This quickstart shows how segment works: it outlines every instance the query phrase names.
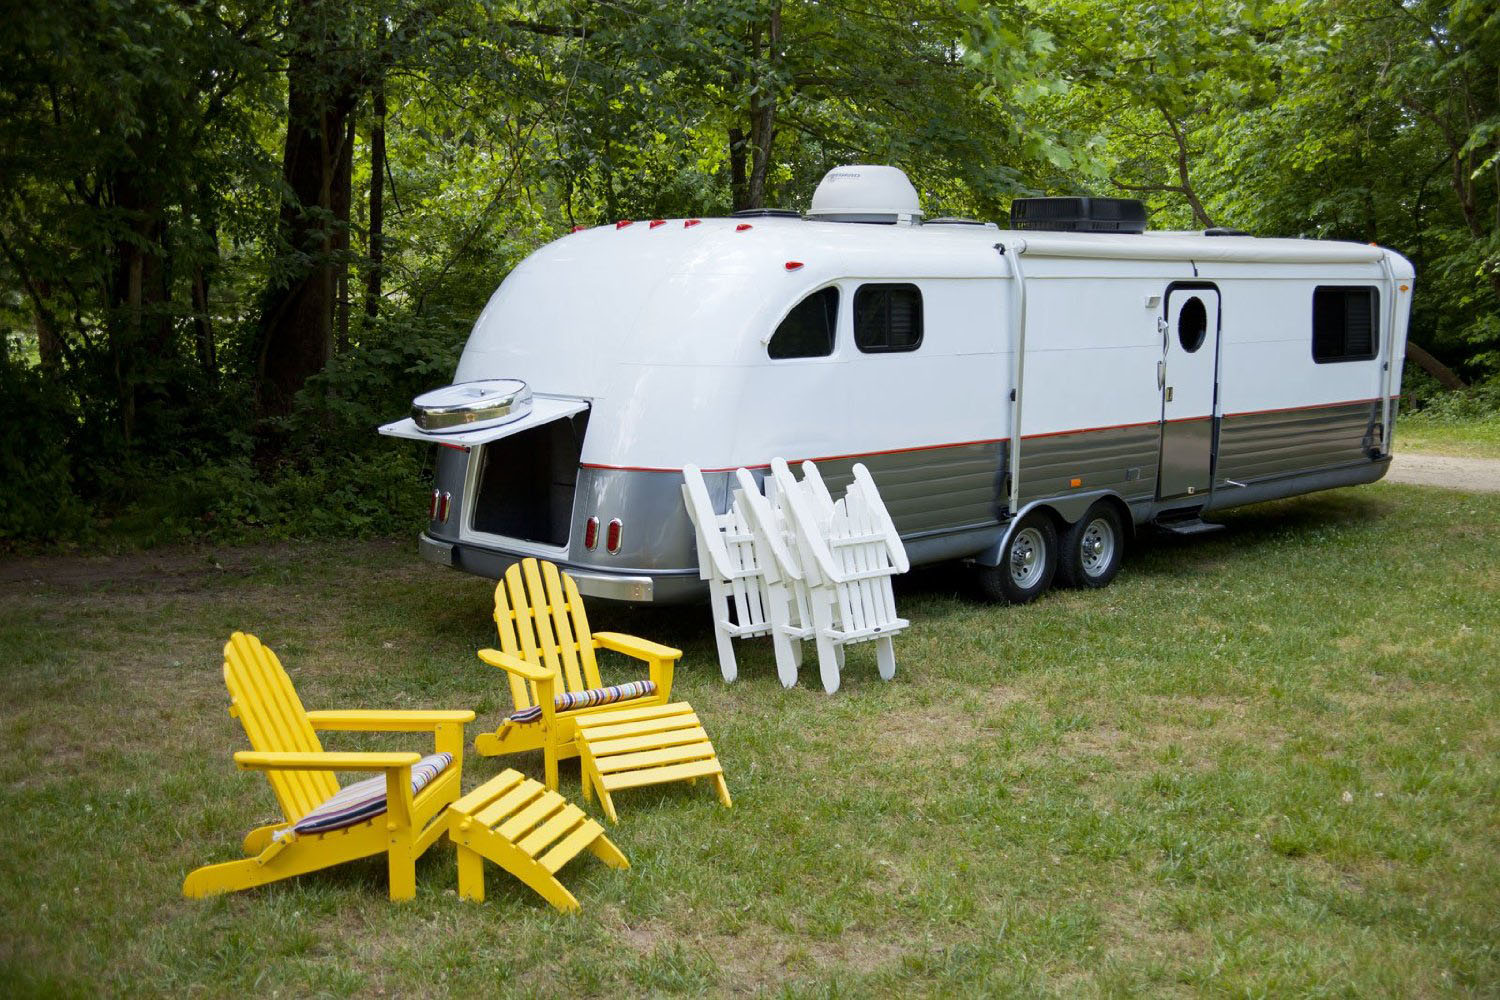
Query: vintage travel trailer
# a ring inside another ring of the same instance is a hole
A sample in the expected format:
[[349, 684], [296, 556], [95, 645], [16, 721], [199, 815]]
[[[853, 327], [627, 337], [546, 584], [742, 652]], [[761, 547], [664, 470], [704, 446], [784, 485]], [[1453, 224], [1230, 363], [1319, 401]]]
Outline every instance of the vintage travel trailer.
[[986, 594], [1020, 603], [1058, 581], [1093, 587], [1110, 582], [1134, 527], [1150, 523], [1185, 533], [1211, 529], [1201, 516], [1223, 508], [1377, 480], [1388, 468], [1414, 274], [1408, 261], [1388, 249], [1348, 242], [1255, 238], [1231, 231], [1147, 232], [1139, 203], [1109, 199], [1020, 199], [1008, 228], [962, 220], [922, 220], [917, 194], [899, 169], [853, 165], [830, 172], [806, 213], [753, 212], [726, 219], [629, 220], [575, 232], [538, 250], [508, 275], [476, 321], [451, 385], [416, 399], [412, 417], [379, 428], [382, 433], [440, 444], [424, 556], [491, 579], [528, 554], [563, 564], [586, 594], [634, 602], [677, 602], [705, 596], [681, 488], [684, 464], [703, 469], [716, 504], [727, 504], [736, 467], [763, 477], [772, 457], [817, 461], [831, 488], [842, 489], [856, 460], [870, 469], [914, 563], [971, 560]]

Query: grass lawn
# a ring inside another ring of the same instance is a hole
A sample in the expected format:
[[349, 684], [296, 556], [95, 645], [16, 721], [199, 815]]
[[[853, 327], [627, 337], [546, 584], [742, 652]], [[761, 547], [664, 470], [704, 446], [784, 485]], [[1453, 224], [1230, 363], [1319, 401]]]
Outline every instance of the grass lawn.
[[[235, 771], [229, 755], [246, 742], [227, 712], [218, 651], [233, 628], [253, 630], [282, 655], [309, 707], [473, 707], [492, 727], [508, 705], [500, 675], [472, 655], [491, 638], [487, 584], [418, 562], [411, 543], [171, 550], [114, 558], [19, 559], [0, 565], [0, 794], [9, 846], [0, 856], [0, 991], [75, 993], [584, 995], [781, 993], [797, 996], [1232, 994], [1237, 995], [1496, 995], [1500, 970], [1500, 498], [1382, 484], [1232, 512], [1226, 533], [1188, 541], [1144, 539], [1110, 590], [1054, 593], [1028, 608], [989, 608], [968, 597], [958, 570], [920, 571], [901, 582], [900, 604], [915, 625], [897, 644], [897, 679], [880, 683], [869, 647], [851, 650], [841, 693], [825, 697], [810, 665], [798, 690], [778, 687], [768, 644], [747, 647], [736, 685], [720, 683], [704, 609], [594, 609], [594, 626], [635, 632], [688, 650], [674, 690], [702, 713], [725, 763], [736, 807], [722, 810], [708, 788], [682, 785], [619, 795], [622, 823], [610, 832], [634, 866], [620, 873], [584, 856], [561, 873], [584, 912], [563, 917], [492, 867], [484, 905], [459, 901], [452, 848], [442, 843], [422, 860], [413, 904], [387, 902], [383, 861], [360, 862], [248, 893], [197, 902], [180, 897], [181, 878], [197, 864], [236, 858], [242, 834], [275, 814], [264, 778]], [[506, 765], [468, 756], [468, 788]], [[580, 802], [576, 763], [567, 762], [561, 791]]]
[[1401, 415], [1396, 423], [1395, 446], [1397, 450], [1463, 457], [1500, 459], [1500, 414], [1477, 417], [1456, 418], [1444, 416], [1431, 416], [1420, 412]]

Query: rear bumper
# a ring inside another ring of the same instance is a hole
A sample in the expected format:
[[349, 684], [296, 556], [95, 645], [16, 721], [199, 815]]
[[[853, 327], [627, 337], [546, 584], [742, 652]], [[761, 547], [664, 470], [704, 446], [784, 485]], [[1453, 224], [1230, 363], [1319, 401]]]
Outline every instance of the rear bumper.
[[[579, 567], [560, 562], [559, 566], [572, 576], [583, 596], [632, 603], [655, 603], [662, 604], [689, 603], [703, 599], [707, 594], [707, 584], [692, 570], [651, 573], [614, 573], [602, 571], [595, 567]], [[419, 537], [419, 554], [425, 560], [493, 580], [499, 579], [510, 565], [520, 561], [521, 555], [436, 539], [424, 532]]]

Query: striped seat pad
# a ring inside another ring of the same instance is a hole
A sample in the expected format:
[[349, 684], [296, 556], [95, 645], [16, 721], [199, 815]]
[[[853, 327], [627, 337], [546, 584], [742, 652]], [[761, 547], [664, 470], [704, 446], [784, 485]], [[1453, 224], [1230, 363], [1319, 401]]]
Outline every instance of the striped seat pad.
[[[293, 830], [300, 834], [321, 833], [345, 828], [358, 824], [387, 811], [386, 777], [382, 774], [344, 787], [322, 804], [294, 823]], [[453, 756], [448, 753], [436, 753], [424, 757], [411, 767], [411, 783], [414, 796], [452, 764]]]
[[[656, 693], [656, 683], [651, 680], [643, 680], [620, 685], [559, 694], [554, 699], [555, 710], [561, 711], [598, 706], [638, 699]], [[541, 706], [532, 706], [512, 713], [506, 721], [517, 724], [535, 723], [543, 716]]]

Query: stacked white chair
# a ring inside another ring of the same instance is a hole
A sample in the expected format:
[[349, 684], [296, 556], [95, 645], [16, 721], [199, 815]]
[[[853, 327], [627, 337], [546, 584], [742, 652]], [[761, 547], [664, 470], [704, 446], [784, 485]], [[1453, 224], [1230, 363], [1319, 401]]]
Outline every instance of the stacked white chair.
[[880, 676], [889, 680], [896, 670], [892, 638], [909, 624], [896, 615], [891, 577], [910, 568], [905, 551], [871, 477], [863, 465], [854, 466], [854, 481], [843, 498], [834, 501], [813, 462], [803, 463], [804, 480], [797, 482], [784, 460], [775, 459], [764, 495], [747, 469], [736, 470], [737, 484], [723, 515], [716, 511], [699, 468], [685, 466], [683, 495], [697, 534], [700, 574], [710, 584], [715, 634], [723, 677], [731, 682], [738, 674], [732, 640], [770, 634], [773, 640], [778, 676], [785, 687], [794, 685], [803, 659], [802, 642], [811, 638], [817, 646], [821, 679], [830, 693], [838, 689], [846, 644], [876, 640]]
[[[774, 550], [786, 548], [779, 532], [756, 531], [751, 524], [756, 517], [766, 526], [775, 522], [756, 484], [744, 469], [737, 470], [743, 487], [732, 494], [726, 513], [718, 514], [700, 470], [695, 465], [684, 466], [683, 498], [696, 532], [701, 577], [709, 582], [716, 640], [722, 675], [727, 682], [737, 678], [737, 665], [732, 640], [771, 635], [775, 644], [778, 674], [784, 686], [794, 686], [801, 661], [801, 645], [790, 638], [798, 629], [787, 615], [794, 614], [797, 602], [787, 597], [797, 580], [786, 578]], [[762, 510], [752, 512], [747, 494], [760, 503]]]
[[804, 480], [797, 482], [786, 462], [779, 458], [772, 461], [772, 477], [798, 552], [824, 688], [831, 693], [839, 688], [844, 646], [857, 642], [876, 641], [879, 675], [888, 681], [896, 672], [892, 638], [910, 624], [896, 614], [891, 577], [910, 568], [904, 547], [870, 475], [862, 464], [854, 464], [854, 479], [844, 497], [834, 502], [813, 462], [803, 462]]

